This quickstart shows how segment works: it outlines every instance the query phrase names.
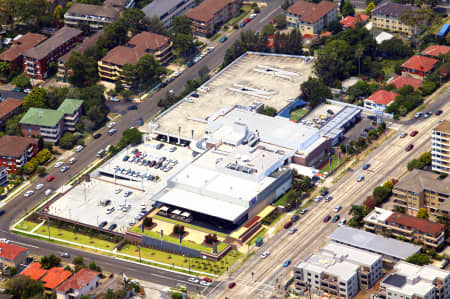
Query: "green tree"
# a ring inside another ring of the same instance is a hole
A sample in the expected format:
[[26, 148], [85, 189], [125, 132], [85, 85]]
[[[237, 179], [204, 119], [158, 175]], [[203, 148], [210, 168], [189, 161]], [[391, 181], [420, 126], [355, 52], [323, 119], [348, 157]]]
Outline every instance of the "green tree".
[[276, 29], [274, 25], [272, 24], [268, 24], [264, 25], [262, 29], [262, 33], [266, 35], [273, 35], [275, 33]]
[[0, 75], [4, 77], [7, 77], [10, 71], [10, 66], [8, 62], [4, 61], [0, 61]]
[[336, 34], [342, 31], [343, 31], [343, 26], [340, 22], [339, 20], [334, 20], [330, 22], [329, 22], [327, 26], [327, 29], [334, 34]]
[[377, 204], [380, 204], [387, 200], [391, 193], [391, 190], [388, 189], [381, 186], [378, 186], [374, 188], [373, 193], [373, 197], [376, 201]]
[[46, 102], [47, 98], [47, 93], [45, 89], [43, 88], [34, 88], [24, 99], [24, 101], [22, 107], [22, 111], [24, 112], [28, 111], [28, 109], [32, 107], [39, 108], [47, 108]]
[[128, 145], [134, 145], [138, 144], [142, 142], [142, 132], [141, 132], [136, 128], [127, 128], [122, 134], [121, 140], [120, 140], [119, 144], [120, 144], [122, 148]]
[[41, 166], [39, 166], [36, 171], [38, 174], [38, 175], [42, 177], [43, 176], [47, 173], [47, 171], [45, 167]]
[[370, 16], [371, 15], [371, 11], [375, 8], [375, 3], [373, 2], [369, 2], [369, 3], [366, 8], [365, 13]]
[[154, 33], [158, 34], [165, 35], [167, 36], [168, 34], [167, 30], [163, 23], [160, 21], [158, 17], [154, 16], [149, 19], [147, 19], [147, 25], [148, 31]]
[[273, 117], [277, 114], [277, 110], [274, 108], [270, 106], [265, 106], [263, 110], [260, 112], [261, 114]]
[[75, 141], [74, 135], [73, 134], [69, 132], [65, 132], [58, 142], [59, 146], [64, 149], [69, 149], [73, 148]]
[[274, 52], [277, 53], [296, 55], [303, 55], [303, 40], [302, 33], [295, 29], [288, 33], [284, 33], [276, 32], [274, 38]]
[[19, 122], [20, 118], [20, 114], [19, 116], [14, 117], [6, 121], [5, 130], [6, 135], [19, 136], [21, 135], [21, 128]]
[[210, 71], [208, 67], [207, 66], [203, 66], [198, 72], [198, 75], [201, 81], [204, 82], [208, 80], [210, 78], [209, 73]]
[[343, 7], [342, 6], [341, 12], [344, 17], [349, 16], [354, 16], [355, 12], [354, 8], [350, 1], [348, 0], [346, 0]]
[[412, 55], [413, 51], [409, 45], [405, 43], [402, 39], [396, 37], [392, 38], [393, 39], [383, 41], [378, 47], [377, 51], [379, 52], [379, 55], [382, 55], [392, 59], [401, 59]]
[[20, 88], [24, 88], [30, 85], [30, 78], [23, 73], [14, 78], [11, 83], [15, 85], [15, 86]]
[[173, 48], [176, 55], [184, 57], [188, 57], [195, 53], [195, 47], [194, 40], [191, 28], [192, 21], [187, 17], [185, 16], [180, 16], [178, 17], [174, 17], [172, 29], [171, 39], [173, 43]]
[[35, 298], [43, 295], [44, 290], [43, 283], [38, 280], [34, 280], [27, 276], [22, 275], [18, 275], [10, 279], [6, 283], [6, 292], [14, 296], [14, 298]]
[[48, 149], [44, 149], [39, 152], [38, 153], [36, 157], [40, 165], [41, 165], [48, 161], [51, 157], [51, 153]]
[[276, 25], [276, 29], [281, 30], [286, 28], [287, 24], [286, 18], [284, 14], [280, 14], [280, 15], [275, 16], [273, 20]]
[[78, 256], [74, 258], [72, 262], [75, 266], [83, 266], [84, 264], [84, 258], [82, 256]]
[[90, 57], [81, 54], [77, 52], [72, 52], [70, 57], [66, 64], [67, 72], [68, 70], [69, 75], [68, 79], [70, 83], [77, 87], [82, 87], [94, 85], [98, 80], [97, 61]]
[[166, 72], [164, 67], [162, 67], [159, 63], [154, 57], [153, 55], [147, 54], [140, 58], [136, 65], [135, 72], [137, 86], [141, 87], [148, 87], [155, 83], [160, 77], [160, 76]]
[[94, 271], [101, 272], [102, 272], [100, 267], [93, 262], [91, 262], [88, 266], [89, 269]]
[[281, 6], [282, 9], [286, 11], [291, 5], [291, 2], [289, 0], [285, 0]]
[[421, 253], [416, 253], [406, 259], [406, 262], [422, 266], [431, 263], [431, 260], [429, 256], [425, 254]]
[[417, 213], [416, 216], [418, 218], [425, 219], [429, 219], [429, 215], [427, 210], [425, 209], [427, 208], [420, 208]]
[[350, 61], [352, 56], [352, 50], [349, 44], [343, 40], [333, 40], [327, 43], [324, 48], [320, 49], [318, 52], [318, 56], [315, 62], [314, 69], [317, 75], [328, 85], [333, 85], [338, 80], [342, 80], [346, 78], [350, 75], [350, 70], [347, 61]]
[[422, 154], [419, 158], [420, 161], [425, 165], [431, 165], [432, 159], [432, 157], [431, 152], [426, 152]]
[[142, 31], [146, 31], [148, 29], [147, 26], [147, 22], [145, 13], [140, 9], [136, 8], [131, 8], [123, 11], [122, 15], [123, 21], [124, 19], [125, 24], [127, 24], [131, 33], [131, 35], [134, 35]]
[[310, 107], [315, 107], [320, 104], [328, 98], [332, 98], [331, 90], [319, 79], [310, 77], [309, 79], [301, 84], [302, 98], [309, 103]]
[[53, 12], [53, 16], [55, 20], [55, 22], [59, 23], [64, 17], [64, 10], [61, 5], [57, 5], [54, 10]]
[[59, 266], [61, 259], [57, 257], [53, 254], [50, 255], [41, 257], [41, 261], [40, 262], [42, 266], [42, 268], [46, 269], [50, 269], [50, 268]]

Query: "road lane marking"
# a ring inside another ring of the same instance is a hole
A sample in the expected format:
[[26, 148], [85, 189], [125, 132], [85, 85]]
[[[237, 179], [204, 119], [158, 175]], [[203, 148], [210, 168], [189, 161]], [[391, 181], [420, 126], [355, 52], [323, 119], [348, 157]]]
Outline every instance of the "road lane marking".
[[268, 18], [276, 11], [280, 8], [276, 8], [272, 10], [272, 11], [259, 21], [259, 23], [262, 23]]

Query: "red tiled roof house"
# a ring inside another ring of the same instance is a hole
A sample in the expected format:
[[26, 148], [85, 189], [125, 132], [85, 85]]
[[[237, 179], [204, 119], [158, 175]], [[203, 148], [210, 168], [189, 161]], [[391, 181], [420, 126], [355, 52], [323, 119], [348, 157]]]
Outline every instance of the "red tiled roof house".
[[14, 173], [18, 167], [24, 166], [27, 161], [36, 156], [39, 150], [39, 140], [34, 138], [25, 137], [17, 136], [10, 136], [6, 135], [0, 138], [0, 166], [6, 167], [9, 173]]
[[409, 85], [413, 87], [414, 90], [416, 90], [422, 85], [423, 81], [423, 80], [411, 77], [412, 76], [402, 76], [398, 75], [386, 83], [389, 85], [391, 84], [395, 86], [395, 88], [400, 89], [401, 87]]
[[26, 51], [36, 46], [48, 38], [44, 35], [35, 33], [27, 33], [20, 38], [14, 41], [11, 47], [2, 53], [0, 55], [0, 60], [10, 63], [10, 69], [14, 69], [22, 66], [23, 54]]
[[25, 269], [20, 275], [24, 275], [29, 277], [34, 280], [39, 280], [43, 282], [44, 290], [44, 294], [51, 295], [53, 291], [58, 287], [70, 277], [72, 276], [72, 272], [65, 269], [61, 267], [54, 267], [48, 270], [41, 268], [41, 263], [35, 262]]
[[8, 243], [0, 242], [0, 270], [3, 271], [5, 267], [5, 266], [12, 267], [16, 267], [21, 264], [23, 264], [28, 256], [29, 253], [27, 248], [22, 247]]
[[32, 279], [34, 280], [38, 280], [42, 278], [47, 272], [48, 271], [42, 268], [40, 263], [38, 262], [34, 262], [34, 263], [30, 265], [24, 270], [20, 273], [20, 275], [27, 276]]
[[395, 99], [399, 94], [394, 92], [384, 90], [380, 89], [381, 90], [378, 90], [370, 96], [364, 101], [364, 108], [370, 109], [373, 110], [384, 111]]
[[344, 29], [351, 28], [355, 28], [357, 24], [361, 23], [363, 25], [366, 23], [369, 18], [369, 16], [364, 14], [362, 14], [355, 17], [351, 16], [348, 16], [341, 20], [340, 22], [343, 26]]
[[87, 295], [93, 290], [98, 287], [100, 278], [100, 273], [86, 268], [83, 268], [56, 288], [57, 299], [72, 299], [81, 297], [83, 295]]
[[8, 98], [2, 102], [0, 102], [0, 129], [4, 128], [6, 124], [6, 121], [14, 116], [19, 114], [22, 112], [21, 107], [24, 101], [12, 98]]
[[432, 45], [423, 50], [421, 54], [428, 57], [434, 57], [436, 58], [440, 56], [441, 55], [445, 55], [450, 52], [450, 48], [449, 46], [439, 45]]
[[429, 57], [418, 55], [414, 55], [409, 59], [401, 65], [402, 75], [408, 74], [413, 77], [420, 79], [422, 79], [432, 71], [434, 67], [438, 60]]

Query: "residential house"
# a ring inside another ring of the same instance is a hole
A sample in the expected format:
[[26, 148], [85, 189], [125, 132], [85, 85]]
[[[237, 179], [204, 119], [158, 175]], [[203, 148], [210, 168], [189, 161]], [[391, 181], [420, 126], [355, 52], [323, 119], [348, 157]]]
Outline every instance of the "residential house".
[[205, 37], [208, 37], [214, 34], [219, 27], [230, 19], [239, 15], [240, 14], [241, 0], [204, 0], [199, 6], [189, 9], [183, 14], [192, 20], [192, 31], [194, 35]]
[[165, 27], [171, 26], [173, 21], [174, 17], [180, 16], [185, 12], [191, 8], [196, 6], [196, 0], [154, 0], [146, 5], [142, 10], [148, 18], [156, 17], [163, 23]]
[[75, 299], [79, 298], [83, 295], [87, 295], [96, 288], [98, 287], [100, 278], [100, 273], [87, 268], [83, 268], [56, 288], [56, 299]]
[[370, 109], [373, 110], [384, 111], [395, 99], [399, 94], [398, 93], [379, 89], [365, 100], [364, 101], [364, 108]]
[[22, 66], [23, 62], [23, 53], [28, 50], [38, 45], [47, 39], [45, 35], [34, 33], [27, 33], [18, 39], [13, 41], [11, 47], [5, 51], [0, 54], [0, 61], [4, 61], [10, 63], [10, 69], [15, 69]]
[[20, 273], [20, 275], [25, 276], [27, 276], [33, 280], [39, 280], [44, 276], [46, 275], [48, 271], [42, 268], [40, 263], [39, 262], [35, 262], [31, 264], [25, 269]]
[[78, 43], [82, 41], [82, 31], [66, 26], [57, 31], [53, 36], [36, 46], [28, 50], [23, 53], [23, 65], [25, 74], [32, 79], [43, 80], [48, 77], [49, 63], [57, 61], [57, 59], [65, 54]]
[[404, 76], [398, 75], [391, 79], [392, 80], [387, 81], [387, 85], [391, 85], [390, 84], [394, 85], [396, 89], [400, 89], [404, 86], [410, 85], [415, 90], [416, 90], [422, 85], [423, 81], [424, 80], [419, 79], [409, 76]]
[[48, 270], [42, 269], [40, 263], [35, 262], [26, 268], [20, 275], [27, 276], [34, 280], [39, 280], [43, 282], [44, 292], [47, 296], [51, 296], [54, 291], [64, 282], [71, 276], [72, 276], [72, 272], [65, 269], [61, 267], [53, 267]]
[[102, 29], [105, 25], [113, 22], [118, 19], [120, 15], [120, 11], [114, 7], [102, 5], [98, 5], [78, 3], [75, 2], [65, 14], [64, 17], [64, 21], [65, 25], [78, 27], [82, 25], [89, 25], [90, 28], [94, 30], [98, 30]]
[[365, 230], [386, 235], [403, 239], [413, 242], [419, 242], [429, 248], [435, 249], [441, 245], [445, 240], [445, 226], [439, 223], [435, 223], [429, 220], [396, 212], [394, 212], [376, 207], [375, 209], [364, 218], [364, 228]]
[[323, 31], [326, 26], [332, 21], [337, 20], [338, 16], [337, 9], [339, 4], [327, 1], [321, 1], [320, 3], [316, 3], [301, 1], [296, 2], [288, 8], [285, 14], [288, 27], [298, 29], [303, 34], [311, 34], [316, 35]]
[[450, 298], [450, 272], [445, 270], [440, 269], [430, 265], [420, 266], [404, 262], [399, 262], [394, 267], [394, 271], [383, 279], [377, 292], [377, 298], [388, 299], [396, 299], [400, 298], [409, 299], [445, 299]]
[[4, 186], [8, 185], [9, 181], [8, 180], [8, 171], [6, 167], [0, 166], [0, 186]]
[[441, 45], [431, 45], [421, 52], [421, 54], [428, 57], [432, 57], [437, 58], [441, 55], [445, 55], [450, 52], [450, 48], [449, 46]]
[[[449, 175], [450, 175], [450, 120], [442, 120], [432, 131], [432, 170]], [[450, 193], [448, 187], [445, 192], [447, 196], [447, 200]], [[446, 178], [446, 182], [447, 188], [450, 183], [450, 179]]]
[[294, 269], [294, 278], [295, 288], [300, 291], [309, 289], [319, 291], [323, 294], [341, 298], [352, 298], [356, 296], [360, 289], [371, 289], [382, 276], [382, 256], [374, 253], [331, 242], [322, 247], [318, 252], [310, 254], [305, 260], [300, 262]]
[[369, 16], [364, 14], [361, 14], [355, 17], [353, 16], [347, 16], [340, 21], [344, 29], [344, 30], [350, 28], [354, 28], [357, 26], [356, 25], [360, 24], [361, 26], [366, 24], [370, 17]]
[[70, 51], [58, 59], [58, 63], [57, 80], [61, 82], [67, 82], [68, 80], [68, 76], [70, 75], [67, 69], [66, 68], [66, 64], [68, 61], [72, 53], [75, 52], [82, 54], [88, 49], [95, 46], [98, 39], [102, 36], [104, 32], [103, 30], [100, 30], [96, 32], [96, 33], [89, 37], [83, 40], [84, 41]]
[[28, 249], [23, 247], [8, 243], [0, 242], [0, 271], [4, 270], [5, 267], [16, 267], [25, 262], [29, 254]]
[[430, 73], [433, 69], [438, 60], [436, 59], [420, 55], [414, 55], [401, 65], [402, 75], [409, 75], [413, 77], [418, 79], [422, 79]]
[[22, 112], [21, 107], [24, 101], [12, 98], [8, 98], [2, 102], [0, 102], [0, 129], [4, 128], [7, 120], [21, 113]]
[[372, 18], [372, 22], [375, 27], [384, 29], [396, 32], [405, 33], [411, 36], [412, 35], [421, 34], [420, 26], [416, 25], [408, 25], [401, 22], [401, 16], [406, 13], [411, 12], [417, 11], [419, 9], [417, 7], [407, 4], [392, 3], [388, 1], [383, 1], [371, 11]]
[[74, 132], [75, 130], [75, 126], [78, 122], [81, 116], [82, 112], [82, 106], [83, 102], [82, 100], [72, 99], [65, 99], [58, 108], [57, 110], [63, 113], [64, 125], [64, 130], [67, 131]]
[[443, 214], [450, 204], [450, 178], [446, 178], [442, 180], [439, 179], [437, 174], [427, 171], [415, 169], [406, 174], [393, 188], [391, 197], [395, 207], [401, 208], [405, 208], [407, 214], [415, 216], [420, 208], [426, 208], [429, 213], [436, 216]]
[[36, 156], [39, 150], [39, 139], [17, 136], [11, 136], [5, 135], [0, 138], [0, 166], [6, 167], [9, 173], [14, 173], [18, 167], [24, 166], [27, 161]]
[[118, 46], [109, 51], [98, 63], [98, 69], [100, 78], [106, 81], [115, 82], [120, 79], [123, 83], [127, 84], [129, 80], [122, 73], [124, 64], [136, 64], [140, 58], [147, 54], [151, 54], [157, 60], [162, 64], [167, 63], [172, 57], [172, 43], [169, 37], [149, 32], [143, 32], [136, 35], [124, 46]]

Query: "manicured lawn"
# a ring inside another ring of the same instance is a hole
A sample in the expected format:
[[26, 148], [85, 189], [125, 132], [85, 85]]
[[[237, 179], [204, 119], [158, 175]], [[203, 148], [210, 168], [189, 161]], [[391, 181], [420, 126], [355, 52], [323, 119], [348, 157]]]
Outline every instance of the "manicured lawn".
[[[204, 246], [200, 244], [191, 241], [183, 240], [182, 241], [181, 245], [187, 247], [197, 250], [212, 253], [213, 249], [212, 247]], [[144, 235], [157, 239], [160, 239], [160, 232], [156, 232], [149, 230], [145, 230]], [[164, 235], [163, 240], [171, 243], [178, 244], [179, 244], [179, 239], [168, 235]], [[227, 247], [227, 244], [222, 242], [217, 245], [217, 249], [219, 253], [220, 252]], [[135, 233], [142, 234], [141, 228], [137, 227], [135, 227], [130, 230]]]
[[201, 227], [196, 226], [191, 224], [167, 218], [156, 215], [152, 217], [155, 219], [158, 219], [163, 221], [172, 223], [177, 224], [183, 225], [183, 226], [192, 228], [196, 230], [208, 233], [216, 234], [218, 236], [227, 237], [227, 235], [226, 234], [211, 230]]
[[[92, 238], [84, 234], [76, 233], [50, 226], [50, 236], [56, 238], [78, 243], [84, 245], [91, 246], [102, 249], [109, 250], [113, 250], [116, 244], [112, 242], [93, 237]], [[34, 232], [44, 237], [48, 237], [48, 227], [45, 223], [44, 225]]]
[[308, 113], [308, 109], [302, 108], [301, 108], [291, 111], [290, 115], [290, 119], [296, 122], [302, 118], [302, 117]]
[[25, 221], [23, 221], [15, 227], [15, 228], [26, 231], [30, 231], [38, 225], [39, 224], [34, 222], [23, 220]]
[[395, 68], [394, 70], [395, 65], [399, 62], [403, 62], [403, 59], [399, 60], [393, 60], [385, 59], [382, 61], [381, 62], [383, 72], [386, 74], [387, 77], [389, 74], [395, 73]]
[[320, 173], [324, 173], [326, 172], [331, 173], [331, 169], [335, 169], [342, 161], [343, 160], [338, 160], [338, 157], [335, 155], [332, 156], [332, 162], [330, 166], [329, 162], [326, 163], [328, 164], [324, 167], [320, 169]]
[[273, 205], [278, 206], [286, 206], [287, 200], [287, 196], [288, 192], [286, 192], [286, 193], [279, 198], [279, 199], [274, 202], [273, 201]]
[[239, 15], [229, 20], [226, 24], [230, 26], [234, 26], [236, 24], [240, 24], [243, 19], [248, 15], [251, 10], [251, 6], [249, 5], [242, 5], [240, 12], [241, 12]]
[[265, 228], [264, 228], [254, 236], [248, 243], [248, 245], [252, 245], [255, 241], [257, 239], [260, 237], [262, 237], [266, 234], [268, 230]]
[[[180, 255], [173, 254], [144, 247], [140, 247], [141, 258], [169, 264], [177, 266], [189, 268], [189, 263], [192, 270], [196, 270], [220, 275], [226, 271], [228, 267], [235, 263], [239, 259], [242, 254], [239, 251], [231, 250], [219, 261], [210, 261], [197, 258], [191, 258], [189, 259]], [[125, 254], [139, 257], [139, 252], [137, 246], [133, 245], [127, 244], [118, 252]]]

